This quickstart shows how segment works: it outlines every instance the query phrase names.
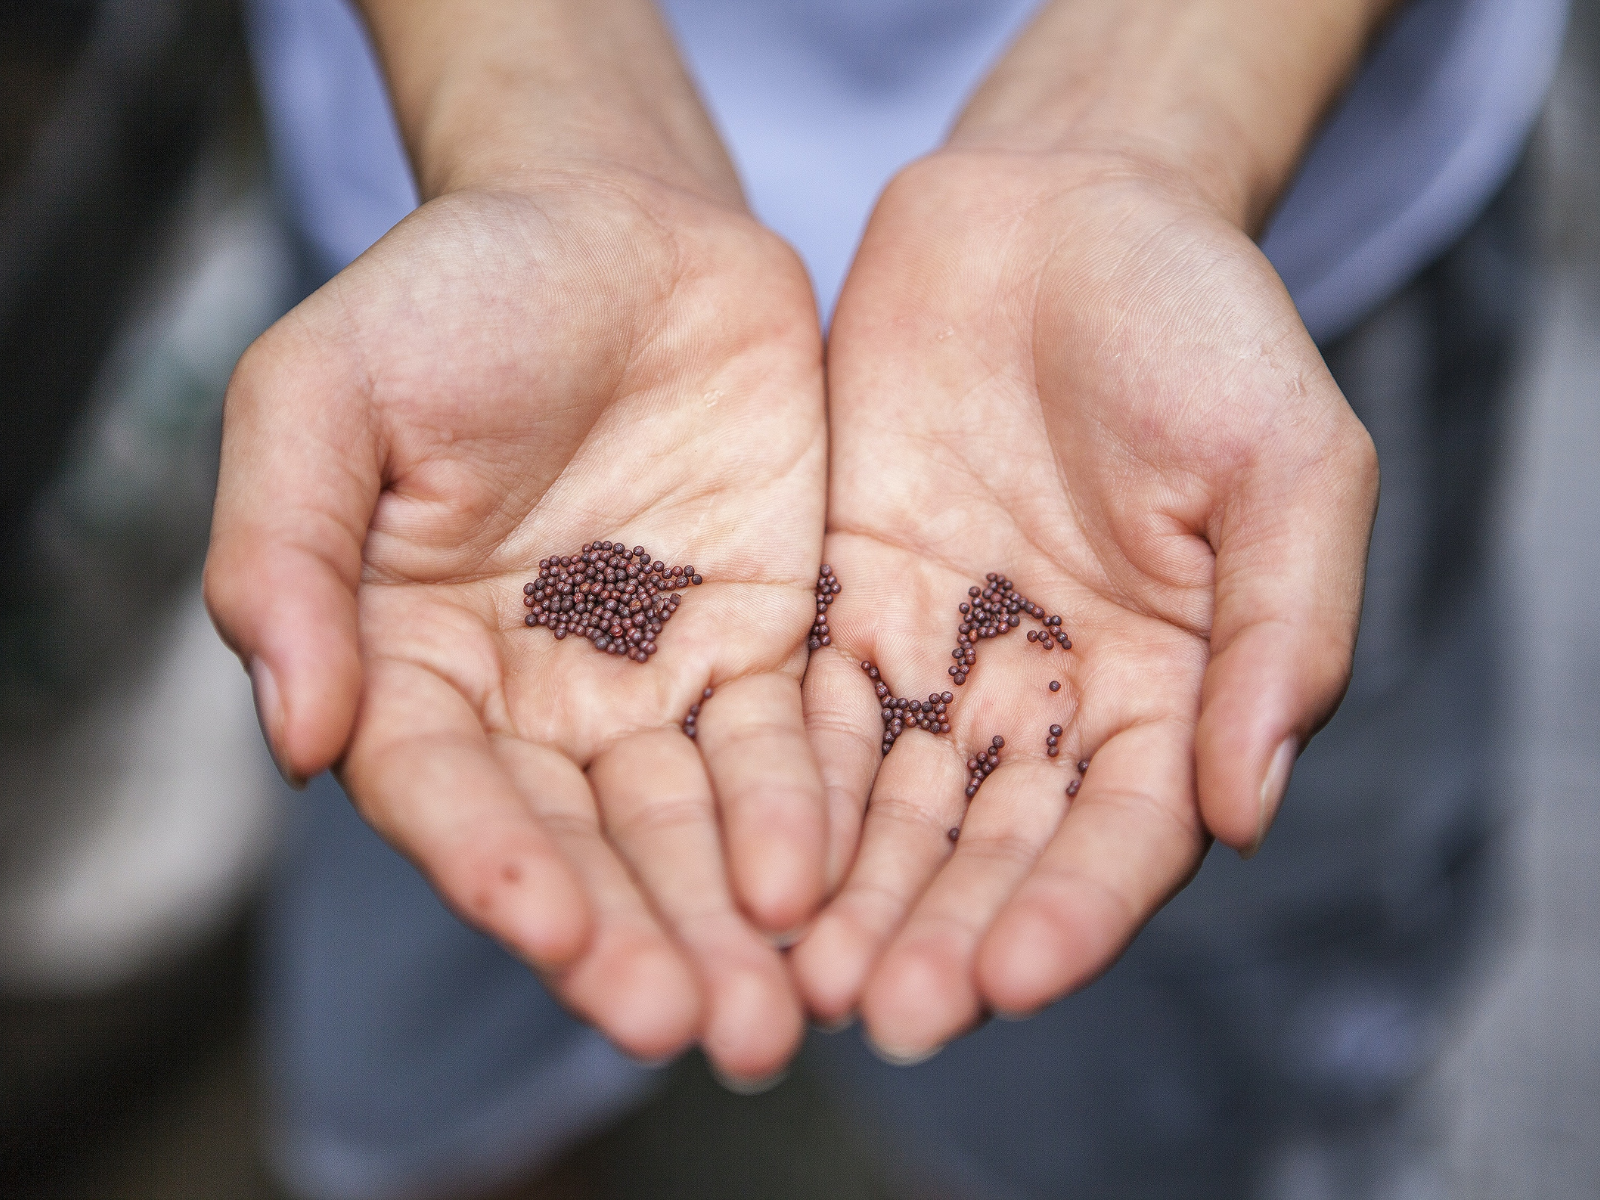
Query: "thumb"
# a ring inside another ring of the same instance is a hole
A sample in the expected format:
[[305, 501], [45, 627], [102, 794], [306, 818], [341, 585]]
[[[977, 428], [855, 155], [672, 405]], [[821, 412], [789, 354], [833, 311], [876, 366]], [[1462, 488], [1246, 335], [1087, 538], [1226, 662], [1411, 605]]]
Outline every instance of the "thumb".
[[381, 488], [380, 459], [354, 376], [330, 347], [309, 335], [297, 309], [262, 336], [241, 359], [228, 388], [218, 489], [204, 579], [206, 604], [221, 635], [250, 671], [263, 732], [284, 777], [295, 786], [336, 762], [349, 739], [362, 684], [356, 621], [363, 541]]
[[1378, 468], [1372, 441], [1341, 397], [1334, 395], [1333, 417], [1313, 436], [1301, 423], [1288, 423], [1280, 432], [1276, 452], [1258, 458], [1215, 519], [1216, 575], [1210, 662], [1204, 680], [1196, 739], [1197, 784], [1202, 817], [1213, 836], [1248, 856], [1256, 851], [1278, 810], [1299, 752], [1335, 711], [1348, 685], [1362, 597], [1367, 549], [1377, 502]]

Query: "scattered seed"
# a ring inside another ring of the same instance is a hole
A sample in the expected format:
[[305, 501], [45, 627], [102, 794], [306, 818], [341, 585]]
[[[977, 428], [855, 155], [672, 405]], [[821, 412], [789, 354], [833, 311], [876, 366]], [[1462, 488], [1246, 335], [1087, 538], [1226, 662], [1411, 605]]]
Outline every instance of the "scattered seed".
[[657, 651], [656, 639], [681, 603], [680, 587], [703, 582], [691, 567], [672, 567], [652, 558], [643, 547], [626, 548], [620, 543], [598, 541], [584, 544], [578, 554], [553, 556], [540, 560], [538, 579], [524, 585], [525, 625], [549, 627], [558, 641], [573, 633], [590, 640], [595, 649], [643, 663]]
[[886, 755], [900, 735], [908, 728], [918, 728], [937, 735], [950, 733], [949, 706], [953, 699], [953, 692], [930, 693], [925, 701], [894, 696], [875, 665], [864, 659], [860, 666], [873, 682], [880, 705], [880, 713], [884, 726], [881, 750]]
[[1049, 685], [1050, 691], [1055, 692], [1059, 691], [1061, 686], [1059, 681], [1052, 680]]
[[1067, 784], [1065, 789], [1067, 797], [1075, 797], [1078, 793], [1080, 789], [1080, 780], [1074, 779]]
[[965, 793], [969, 800], [974, 797], [984, 781], [1000, 763], [1000, 750], [1005, 746], [1004, 738], [997, 734], [992, 740], [990, 746], [967, 760], [968, 780]]
[[816, 611], [808, 639], [808, 647], [813, 650], [831, 645], [831, 632], [827, 618], [827, 611], [841, 590], [840, 582], [829, 565], [823, 564], [820, 568], [814, 591], [816, 604]]
[[[1060, 616], [1047, 615], [1041, 607], [1016, 591], [1012, 582], [1000, 573], [991, 572], [986, 575], [986, 587], [968, 587], [968, 600], [958, 605], [961, 616], [956, 646], [950, 651], [955, 663], [947, 670], [956, 685], [963, 685], [976, 663], [978, 641], [1001, 636], [1018, 627], [1024, 614], [1039, 621], [1046, 627], [1028, 632], [1027, 642], [1037, 644], [1047, 651], [1056, 646], [1070, 650], [1071, 644], [1062, 628]], [[1052, 690], [1058, 690], [1060, 684], [1052, 683]]]

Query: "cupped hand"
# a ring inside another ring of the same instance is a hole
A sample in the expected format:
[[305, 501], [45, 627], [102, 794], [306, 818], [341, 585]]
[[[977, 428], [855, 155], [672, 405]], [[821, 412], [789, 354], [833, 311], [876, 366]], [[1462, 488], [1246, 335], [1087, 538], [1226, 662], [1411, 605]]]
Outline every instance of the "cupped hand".
[[[1335, 708], [1348, 679], [1377, 483], [1373, 446], [1332, 380], [1275, 273], [1247, 236], [1178, 183], [1129, 160], [949, 149], [907, 169], [880, 201], [841, 299], [828, 344], [833, 453], [826, 557], [844, 585], [830, 612], [832, 647], [813, 655], [806, 679], [806, 712], [833, 810], [830, 860], [851, 865], [846, 882], [792, 956], [804, 995], [819, 1018], [840, 1019], [859, 1007], [871, 1038], [892, 1057], [917, 1058], [995, 1011], [1025, 1014], [1103, 972], [1152, 913], [1193, 875], [1213, 837], [1249, 854], [1267, 831], [1298, 750]], [[949, 675], [962, 601], [994, 571], [1064, 624], [1074, 648], [1043, 650], [1018, 630], [977, 644], [977, 664], [961, 687]], [[911, 729], [880, 760], [881, 711], [862, 661], [874, 662], [897, 697], [954, 691], [947, 736]], [[967, 802], [968, 758], [1003, 736], [1000, 765]], [[1079, 758], [1092, 762], [1075, 797], [1067, 795]], [[1046, 755], [1050, 725], [1063, 726], [1058, 758]]]
[[[334, 763], [363, 816], [419, 865], [450, 904], [538, 968], [557, 995], [635, 1056], [660, 1057], [699, 1037], [716, 1066], [734, 1078], [763, 1077], [787, 1061], [803, 1029], [799, 1001], [769, 937], [806, 921], [822, 897], [826, 813], [801, 714], [801, 681], [823, 522], [825, 447], [820, 340], [810, 287], [794, 255], [741, 211], [640, 175], [586, 169], [547, 173], [539, 187], [451, 193], [426, 205], [266, 334], [242, 360], [228, 394], [222, 475], [205, 586], [216, 624], [251, 669], [264, 728], [284, 773], [301, 779]], [[542, 560], [605, 539], [700, 572], [645, 664], [524, 624], [523, 588]], [[680, 722], [710, 686], [692, 742]]]

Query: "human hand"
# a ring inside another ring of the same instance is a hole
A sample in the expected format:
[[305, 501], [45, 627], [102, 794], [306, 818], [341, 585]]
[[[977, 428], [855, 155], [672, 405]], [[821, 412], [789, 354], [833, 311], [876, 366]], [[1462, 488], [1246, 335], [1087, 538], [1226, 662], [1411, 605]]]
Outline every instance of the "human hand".
[[[426, 205], [265, 335], [240, 362], [228, 398], [221, 480], [205, 589], [219, 629], [251, 668], [265, 732], [286, 774], [303, 778], [333, 763], [363, 816], [418, 864], [451, 906], [533, 964], [560, 998], [632, 1054], [656, 1059], [697, 1038], [729, 1077], [763, 1078], [787, 1061], [803, 1030], [800, 1009], [779, 955], [756, 930], [783, 931], [808, 918], [821, 897], [824, 823], [820, 780], [805, 740], [799, 692], [823, 520], [824, 440], [820, 340], [810, 287], [794, 255], [731, 200], [593, 163], [542, 172], [540, 185], [456, 190]], [[542, 559], [606, 538], [701, 572], [645, 665], [524, 625], [523, 586]], [[679, 726], [709, 685], [696, 744]]]
[[[1206, 195], [1129, 157], [951, 148], [907, 169], [880, 200], [839, 305], [829, 340], [832, 445], [827, 558], [844, 586], [830, 613], [833, 647], [813, 655], [806, 679], [807, 714], [833, 808], [831, 860], [854, 861], [847, 881], [791, 957], [811, 1011], [832, 1021], [860, 1007], [870, 1037], [892, 1057], [921, 1057], [990, 1011], [1028, 1013], [1101, 973], [1154, 911], [1193, 875], [1212, 836], [1249, 853], [1266, 833], [1298, 749], [1333, 711], [1347, 682], [1377, 482], [1373, 445], [1340, 394], [1269, 263]], [[953, 688], [947, 670], [967, 589], [999, 571], [1048, 612], [1062, 615], [1074, 649], [1042, 651], [1021, 635], [981, 642], [969, 682]], [[955, 691], [948, 736], [908, 731], [880, 763], [880, 710], [861, 661], [872, 660], [897, 696]], [[968, 804], [966, 759], [1003, 734], [1002, 764]], [[1065, 794], [1080, 756], [1093, 762], [1074, 801]], [[1064, 726], [1059, 759], [1045, 756], [1046, 729]]]

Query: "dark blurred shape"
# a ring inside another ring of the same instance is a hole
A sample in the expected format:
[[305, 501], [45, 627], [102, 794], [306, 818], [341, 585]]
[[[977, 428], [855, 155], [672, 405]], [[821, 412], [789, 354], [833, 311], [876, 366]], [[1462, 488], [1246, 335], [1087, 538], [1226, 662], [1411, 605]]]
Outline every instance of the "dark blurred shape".
[[[0, 998], [0, 1195], [10, 1200], [46, 1200], [92, 1194], [81, 1179], [127, 1135], [140, 1136], [140, 1118], [219, 1044], [239, 1043], [245, 1035], [248, 1012], [248, 940], [243, 919], [203, 951], [105, 992], [70, 997]], [[243, 1147], [227, 1147], [237, 1157]]]
[[[23, 156], [0, 169], [0, 406], [0, 553], [14, 563], [32, 502], [56, 468], [161, 223], [201, 143], [208, 116], [226, 96], [226, 82], [242, 69], [242, 44], [235, 7], [220, 0], [103, 0], [99, 3], [13, 3], [0, 8], [0, 60], [7, 74], [5, 117], [0, 122], [0, 150]], [[0, 572], [0, 607], [18, 602], [14, 572]]]

